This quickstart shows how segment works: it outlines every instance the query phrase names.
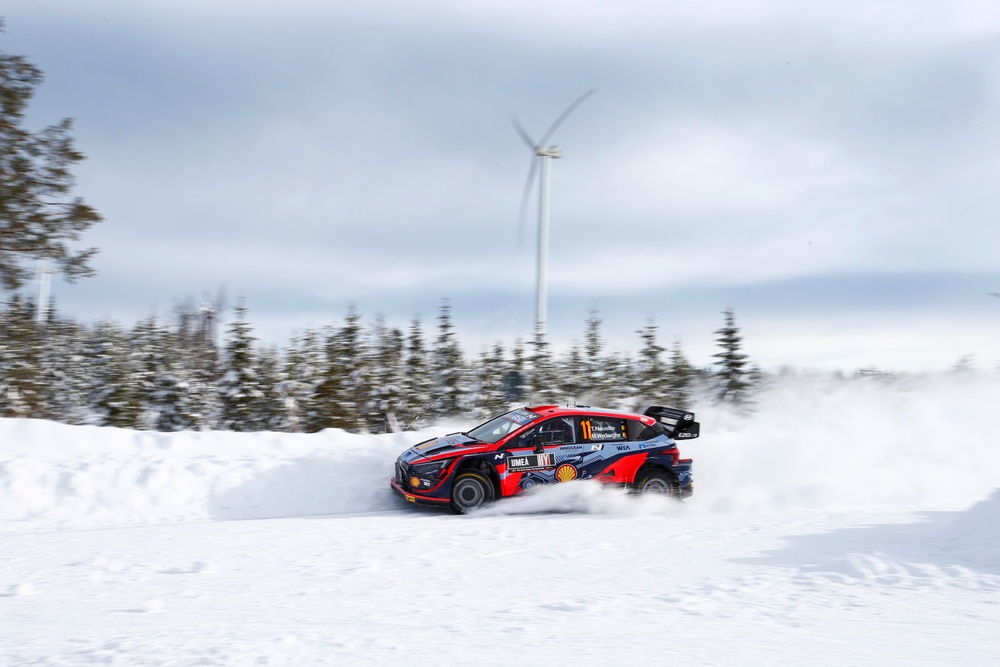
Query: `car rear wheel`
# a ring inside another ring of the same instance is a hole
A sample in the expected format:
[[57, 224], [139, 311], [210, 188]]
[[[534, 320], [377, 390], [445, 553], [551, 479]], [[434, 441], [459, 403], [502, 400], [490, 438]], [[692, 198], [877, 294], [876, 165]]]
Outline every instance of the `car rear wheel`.
[[641, 494], [653, 494], [671, 496], [676, 496], [675, 482], [672, 477], [667, 473], [661, 470], [653, 468], [642, 472], [636, 477], [635, 487], [636, 491]]
[[479, 509], [493, 501], [494, 497], [494, 491], [492, 483], [484, 474], [476, 470], [466, 470], [458, 473], [452, 486], [450, 507], [456, 514], [464, 514]]

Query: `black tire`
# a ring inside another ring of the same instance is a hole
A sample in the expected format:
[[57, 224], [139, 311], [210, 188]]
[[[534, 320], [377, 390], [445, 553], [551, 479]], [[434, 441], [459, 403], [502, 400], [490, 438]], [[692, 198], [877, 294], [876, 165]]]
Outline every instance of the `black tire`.
[[652, 468], [641, 472], [636, 476], [636, 480], [634, 486], [635, 491], [640, 494], [648, 494], [663, 495], [673, 497], [677, 496], [676, 484], [672, 476], [660, 469]]
[[494, 497], [494, 488], [488, 477], [478, 470], [464, 470], [458, 473], [452, 485], [450, 506], [452, 511], [457, 514], [465, 514], [481, 508], [493, 501]]

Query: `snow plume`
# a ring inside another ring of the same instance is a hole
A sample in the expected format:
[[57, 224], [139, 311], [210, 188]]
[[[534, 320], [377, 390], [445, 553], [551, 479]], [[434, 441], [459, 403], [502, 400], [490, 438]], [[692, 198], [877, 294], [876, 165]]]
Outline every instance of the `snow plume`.
[[[753, 411], [742, 415], [720, 406], [697, 407], [703, 437], [680, 445], [683, 455], [694, 459], [695, 495], [682, 505], [662, 498], [634, 498], [621, 491], [583, 482], [549, 488], [498, 504], [477, 515], [564, 512], [619, 515], [649, 514], [748, 513], [796, 508], [862, 508], [892, 505], [920, 509], [958, 509], [968, 507], [1000, 488], [1000, 448], [997, 443], [1000, 378], [994, 374], [956, 373], [936, 376], [840, 379], [816, 376], [779, 377], [757, 395]], [[379, 511], [395, 506], [387, 484], [395, 457], [407, 447], [429, 437], [458, 430], [453, 424], [417, 432], [372, 436], [330, 430], [315, 434], [205, 432], [157, 433], [8, 419], [0, 421], [0, 530], [79, 528], [205, 520], [224, 520]]]
[[763, 511], [793, 507], [833, 507], [856, 508], [890, 505], [940, 509], [966, 508], [1000, 486], [1000, 449], [996, 432], [1000, 424], [1000, 375], [969, 372], [926, 376], [837, 378], [812, 376], [779, 378], [759, 394], [752, 413], [744, 417], [727, 410], [709, 409], [698, 415], [702, 423], [702, 438], [682, 446], [684, 453], [695, 460], [694, 476], [699, 507], [713, 511]]

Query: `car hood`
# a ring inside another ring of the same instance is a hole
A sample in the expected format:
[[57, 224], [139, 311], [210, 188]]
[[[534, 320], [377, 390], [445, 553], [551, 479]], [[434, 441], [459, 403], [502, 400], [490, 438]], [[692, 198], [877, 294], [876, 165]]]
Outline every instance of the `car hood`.
[[474, 444], [485, 446], [483, 443], [462, 433], [454, 433], [419, 443], [404, 452], [400, 458], [407, 463], [419, 462], [443, 454], [460, 451], [467, 452], [469, 446]]

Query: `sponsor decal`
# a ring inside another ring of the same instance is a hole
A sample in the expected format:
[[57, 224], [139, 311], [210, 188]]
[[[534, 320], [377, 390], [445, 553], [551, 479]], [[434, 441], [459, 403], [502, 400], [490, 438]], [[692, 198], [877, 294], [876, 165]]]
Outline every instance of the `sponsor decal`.
[[415, 496], [410, 495], [408, 494], [404, 494], [404, 497], [406, 501], [413, 503], [415, 503], [416, 499]]
[[561, 449], [565, 451], [580, 450], [584, 449], [581, 445], [573, 445], [571, 446], [563, 446]]
[[627, 439], [627, 428], [624, 420], [589, 419], [585, 419], [580, 422], [583, 438], [587, 440], [607, 441], [608, 440], [622, 440]]
[[439, 444], [439, 439], [433, 439], [423, 443], [417, 445], [413, 448], [419, 451], [425, 451]]
[[506, 418], [518, 424], [523, 425], [535, 420], [541, 416], [534, 413], [523, 409], [519, 409], [505, 415]]
[[619, 451], [628, 451], [632, 448], [628, 445], [617, 445], [616, 448]]
[[602, 450], [604, 445], [602, 444], [592, 444], [590, 450], [591, 451], [600, 451]]
[[[638, 445], [639, 449], [643, 449], [650, 448], [657, 446], [657, 443], [643, 442]], [[662, 445], [664, 443], [658, 443]]]
[[409, 481], [411, 487], [415, 488], [419, 487], [420, 483], [420, 479], [416, 477], [411, 477]]
[[558, 467], [555, 472], [555, 479], [559, 482], [568, 482], [578, 477], [578, 471], [572, 464], [563, 464]]
[[508, 456], [507, 461], [507, 465], [508, 471], [516, 472], [545, 469], [554, 467], [555, 463], [554, 454], [532, 454], [534, 455], [516, 456]]
[[505, 454], [504, 452], [499, 452], [494, 455], [494, 460], [501, 460], [504, 458]]

